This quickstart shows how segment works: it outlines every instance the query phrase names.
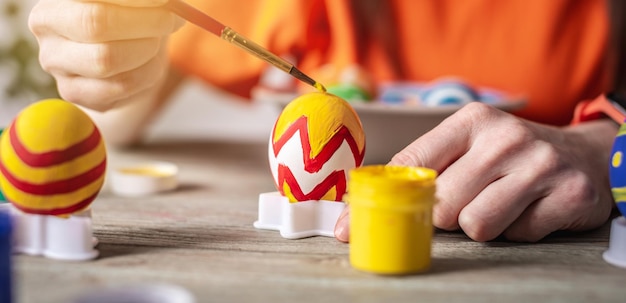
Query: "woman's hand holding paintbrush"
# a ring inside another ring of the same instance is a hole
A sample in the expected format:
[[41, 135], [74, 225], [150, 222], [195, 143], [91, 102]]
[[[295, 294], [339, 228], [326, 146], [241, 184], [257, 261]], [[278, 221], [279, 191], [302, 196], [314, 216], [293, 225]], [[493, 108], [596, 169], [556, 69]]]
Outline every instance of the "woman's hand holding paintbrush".
[[105, 111], [150, 95], [155, 95], [164, 81], [169, 65], [166, 46], [167, 37], [184, 24], [184, 20], [162, 7], [168, 0], [102, 0], [94, 1], [72, 0], [40, 0], [33, 9], [28, 23], [40, 46], [40, 59], [42, 67], [55, 78], [61, 97], [69, 101], [100, 111]]
[[169, 70], [170, 63], [166, 46], [168, 37], [184, 24], [184, 20], [165, 8], [166, 0], [40, 0], [31, 11], [29, 25], [40, 46], [40, 63], [45, 70], [55, 77], [61, 98], [82, 106], [97, 124], [108, 145], [130, 145], [140, 140], [146, 127], [163, 106], [176, 86], [175, 73]]
[[[99, 0], [95, 1], [75, 0], [40, 0], [31, 13], [29, 24], [40, 45], [40, 61], [44, 69], [56, 79], [61, 98], [98, 111], [106, 111], [130, 102], [135, 103], [137, 99], [154, 98], [164, 81], [169, 66], [166, 47], [167, 37], [184, 24], [183, 18], [242, 48], [299, 79], [322, 90], [323, 86], [307, 76], [289, 63], [242, 36], [200, 11], [179, 0]], [[232, 69], [238, 68], [234, 61]]]

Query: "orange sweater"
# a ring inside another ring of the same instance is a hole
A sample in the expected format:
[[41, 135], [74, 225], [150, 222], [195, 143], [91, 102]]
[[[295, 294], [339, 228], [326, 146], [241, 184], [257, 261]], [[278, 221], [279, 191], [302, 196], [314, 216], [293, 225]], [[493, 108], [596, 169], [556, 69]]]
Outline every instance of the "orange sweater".
[[[226, 25], [279, 55], [290, 54], [297, 58], [298, 68], [314, 76], [316, 68], [328, 63], [343, 66], [354, 63], [364, 66], [377, 81], [396, 80], [428, 81], [443, 76], [458, 76], [477, 86], [485, 86], [527, 96], [529, 104], [517, 115], [536, 121], [561, 125], [570, 121], [575, 104], [580, 100], [595, 97], [609, 87], [610, 75], [604, 63], [608, 39], [608, 19], [604, 0], [465, 0], [390, 0], [383, 3], [391, 4], [398, 43], [397, 55], [404, 68], [403, 80], [390, 66], [390, 60], [376, 43], [368, 46], [371, 51], [363, 59], [356, 56], [355, 29], [347, 0], [261, 0], [223, 1], [187, 0], [191, 4], [208, 13]], [[189, 24], [172, 36], [171, 55], [173, 64], [182, 71], [245, 97], [256, 83], [266, 63], [228, 43]]]

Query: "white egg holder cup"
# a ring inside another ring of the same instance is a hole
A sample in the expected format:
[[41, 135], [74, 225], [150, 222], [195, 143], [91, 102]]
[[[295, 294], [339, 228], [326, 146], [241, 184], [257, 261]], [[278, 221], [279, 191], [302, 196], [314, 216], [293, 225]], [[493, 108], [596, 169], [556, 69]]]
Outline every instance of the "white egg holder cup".
[[605, 261], [615, 266], [620, 267], [626, 269], [626, 218], [623, 216], [619, 216], [612, 220], [611, 227], [609, 243], [608, 249], [603, 253], [603, 257]]
[[27, 214], [19, 210], [9, 203], [0, 204], [0, 211], [6, 211], [10, 213], [13, 220], [14, 228], [12, 238], [13, 253], [42, 256], [53, 259], [72, 261], [82, 261], [94, 259], [99, 255], [98, 251], [94, 249], [98, 242], [93, 235], [91, 212], [90, 208], [86, 210], [70, 215], [67, 219], [51, 215]]
[[294, 203], [290, 203], [287, 197], [283, 196], [278, 192], [260, 193], [258, 205], [258, 220], [253, 224], [255, 228], [269, 230], [278, 230], [283, 238], [290, 239], [297, 239], [315, 236], [319, 236], [334, 237], [334, 228], [339, 217], [345, 207], [345, 203], [336, 201], [318, 200], [302, 201]]

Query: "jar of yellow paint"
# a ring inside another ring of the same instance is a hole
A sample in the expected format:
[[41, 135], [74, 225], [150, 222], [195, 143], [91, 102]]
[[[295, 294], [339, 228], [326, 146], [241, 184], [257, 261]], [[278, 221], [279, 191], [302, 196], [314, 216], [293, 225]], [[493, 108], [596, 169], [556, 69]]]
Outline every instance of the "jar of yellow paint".
[[438, 174], [432, 169], [417, 167], [370, 165], [351, 170], [346, 200], [350, 207], [350, 262], [353, 267], [359, 270], [380, 274], [398, 275], [422, 272], [430, 268], [433, 227], [432, 222], [432, 211], [435, 201], [435, 180]]

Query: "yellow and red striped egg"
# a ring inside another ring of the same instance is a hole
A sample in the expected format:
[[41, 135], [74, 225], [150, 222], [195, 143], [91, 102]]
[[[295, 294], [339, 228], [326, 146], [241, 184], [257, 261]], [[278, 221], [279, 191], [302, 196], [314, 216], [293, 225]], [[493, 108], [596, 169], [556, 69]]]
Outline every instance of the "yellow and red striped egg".
[[352, 107], [344, 100], [332, 94], [317, 92], [303, 95], [295, 99], [286, 106], [277, 119], [272, 132], [268, 150], [270, 166], [276, 185], [280, 193], [288, 198], [290, 202], [313, 200], [322, 200], [341, 201], [346, 190], [347, 174], [349, 170], [362, 165], [365, 149], [365, 137], [360, 119]]
[[99, 192], [104, 182], [106, 166], [106, 148], [99, 131], [89, 116], [73, 104], [59, 99], [47, 99], [35, 103], [22, 110], [0, 138], [0, 187], [6, 198], [17, 208], [26, 213], [63, 216], [85, 209], [91, 204]]

